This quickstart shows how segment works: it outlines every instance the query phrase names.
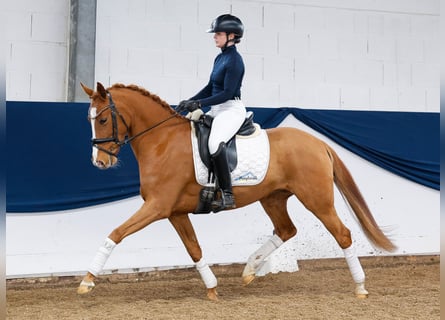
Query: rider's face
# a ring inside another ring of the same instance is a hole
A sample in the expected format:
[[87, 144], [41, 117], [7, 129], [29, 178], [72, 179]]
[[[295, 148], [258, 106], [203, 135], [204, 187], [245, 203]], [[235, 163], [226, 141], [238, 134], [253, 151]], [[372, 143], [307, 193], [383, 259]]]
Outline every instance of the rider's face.
[[[223, 48], [228, 39], [232, 39], [234, 38], [234, 34], [232, 33], [227, 36], [225, 32], [215, 32], [213, 38], [214, 38], [216, 47], [221, 48]], [[234, 44], [233, 43], [233, 42], [229, 42], [228, 45]]]

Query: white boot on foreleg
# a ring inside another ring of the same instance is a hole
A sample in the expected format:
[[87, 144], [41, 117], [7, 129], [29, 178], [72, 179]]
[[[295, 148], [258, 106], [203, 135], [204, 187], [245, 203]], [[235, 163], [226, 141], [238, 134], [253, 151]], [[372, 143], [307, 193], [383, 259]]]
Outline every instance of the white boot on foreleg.
[[[105, 264], [116, 245], [116, 243], [110, 239], [106, 237], [104, 244], [100, 247], [95, 256], [89, 268], [88, 267], [88, 272], [96, 278], [102, 271]], [[89, 293], [95, 286], [95, 283], [92, 281], [88, 281], [88, 274], [81, 282], [78, 288], [78, 293], [81, 294]]]
[[217, 295], [218, 295], [216, 289], [217, 284], [217, 280], [215, 276], [208, 265], [202, 257], [201, 260], [196, 263], [196, 268], [200, 274], [203, 281], [207, 289], [207, 297], [211, 300], [218, 300]]

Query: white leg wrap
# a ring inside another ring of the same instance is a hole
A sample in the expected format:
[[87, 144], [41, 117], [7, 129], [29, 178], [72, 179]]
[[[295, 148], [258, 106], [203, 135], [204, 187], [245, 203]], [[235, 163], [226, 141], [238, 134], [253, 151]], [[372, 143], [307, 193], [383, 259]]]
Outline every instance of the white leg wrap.
[[279, 236], [275, 234], [248, 258], [247, 265], [249, 265], [250, 269], [253, 269], [253, 271], [257, 271], [262, 265], [264, 261], [269, 255], [283, 244], [283, 242]]
[[357, 256], [355, 248], [353, 244], [351, 244], [351, 246], [343, 250], [345, 257], [347, 263], [351, 273], [353, 279], [355, 283], [359, 284], [365, 282], [365, 275], [363, 269]]
[[200, 274], [203, 281], [207, 289], [215, 288], [217, 285], [217, 280], [215, 276], [208, 265], [203, 258], [198, 262], [196, 264], [196, 268]]
[[102, 271], [104, 266], [112, 251], [116, 245], [111, 239], [107, 238], [102, 246], [100, 247], [89, 268], [88, 271], [95, 276], [96, 276]]

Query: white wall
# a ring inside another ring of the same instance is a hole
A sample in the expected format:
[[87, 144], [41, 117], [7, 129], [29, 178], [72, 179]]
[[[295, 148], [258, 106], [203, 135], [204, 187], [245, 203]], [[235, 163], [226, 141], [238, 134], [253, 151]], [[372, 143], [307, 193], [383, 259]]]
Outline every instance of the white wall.
[[67, 87], [66, 89], [68, 50], [69, 0], [19, 0], [15, 1], [5, 1], [1, 8], [6, 11], [6, 38], [7, 42], [6, 63], [6, 99], [12, 101], [66, 101]]
[[[108, 85], [118, 82], [139, 84], [156, 93], [172, 104], [191, 96], [207, 82], [214, 57], [218, 52], [214, 45], [210, 34], [204, 33], [212, 20], [221, 13], [231, 12], [241, 17], [246, 26], [245, 37], [239, 46], [246, 65], [246, 77], [242, 91], [245, 104], [249, 106], [291, 106], [314, 108], [427, 111], [439, 112], [439, 0], [368, 0], [364, 1], [342, 0], [237, 0], [129, 0], [98, 0], [97, 23], [96, 80]], [[8, 19], [7, 100], [66, 100], [66, 86], [69, 0], [20, 1], [7, 2]]]
[[[40, 275], [81, 274], [85, 272], [99, 247], [111, 231], [134, 213], [142, 203], [139, 197], [87, 208], [42, 214], [8, 214], [6, 220], [6, 274], [8, 278]], [[351, 171], [379, 225], [388, 233], [398, 247], [394, 255], [438, 254], [440, 249], [440, 193], [392, 174], [366, 161], [325, 138], [289, 115], [282, 125], [303, 129], [326, 141], [333, 146]], [[272, 235], [273, 226], [259, 204], [255, 204], [224, 213], [204, 215], [190, 215], [206, 259], [211, 264], [243, 263], [263, 243]], [[155, 223], [127, 238], [116, 248], [105, 266], [105, 272], [117, 271], [128, 272], [151, 270], [155, 268], [169, 268], [191, 266], [192, 262], [175, 231], [166, 219]], [[296, 271], [297, 260], [322, 258], [343, 257], [343, 253], [322, 224], [293, 197], [289, 201], [288, 206], [291, 218], [298, 229], [298, 234], [282, 247], [274, 256], [270, 267], [272, 271]], [[388, 254], [375, 249], [367, 240], [345, 204], [340, 194], [336, 191], [335, 202], [339, 216], [350, 229], [360, 256], [384, 255]]]
[[246, 25], [245, 37], [238, 47], [245, 60], [246, 74], [242, 93], [245, 104], [251, 106], [292, 106], [316, 108], [391, 110], [439, 111], [439, 1], [433, 1], [286, 1], [138, 1], [98, 0], [98, 19], [96, 79], [110, 85], [116, 82], [137, 83], [158, 94], [172, 104], [189, 97], [199, 90], [208, 80], [213, 60], [218, 51], [214, 46], [212, 35], [205, 33], [214, 17], [222, 13], [230, 12], [240, 17]]

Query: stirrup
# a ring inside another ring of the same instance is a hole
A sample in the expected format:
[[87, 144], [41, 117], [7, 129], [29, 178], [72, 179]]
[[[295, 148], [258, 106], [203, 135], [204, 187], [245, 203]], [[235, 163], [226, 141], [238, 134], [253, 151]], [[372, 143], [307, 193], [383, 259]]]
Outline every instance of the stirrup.
[[235, 200], [233, 194], [229, 192], [221, 191], [221, 195], [220, 199], [215, 200], [211, 202], [212, 207], [212, 211], [215, 213], [226, 209], [232, 209], [236, 208]]
[[203, 187], [200, 192], [199, 198], [199, 202], [194, 212], [196, 214], [206, 214], [211, 212], [212, 210], [212, 199], [213, 201], [215, 191], [213, 187]]

